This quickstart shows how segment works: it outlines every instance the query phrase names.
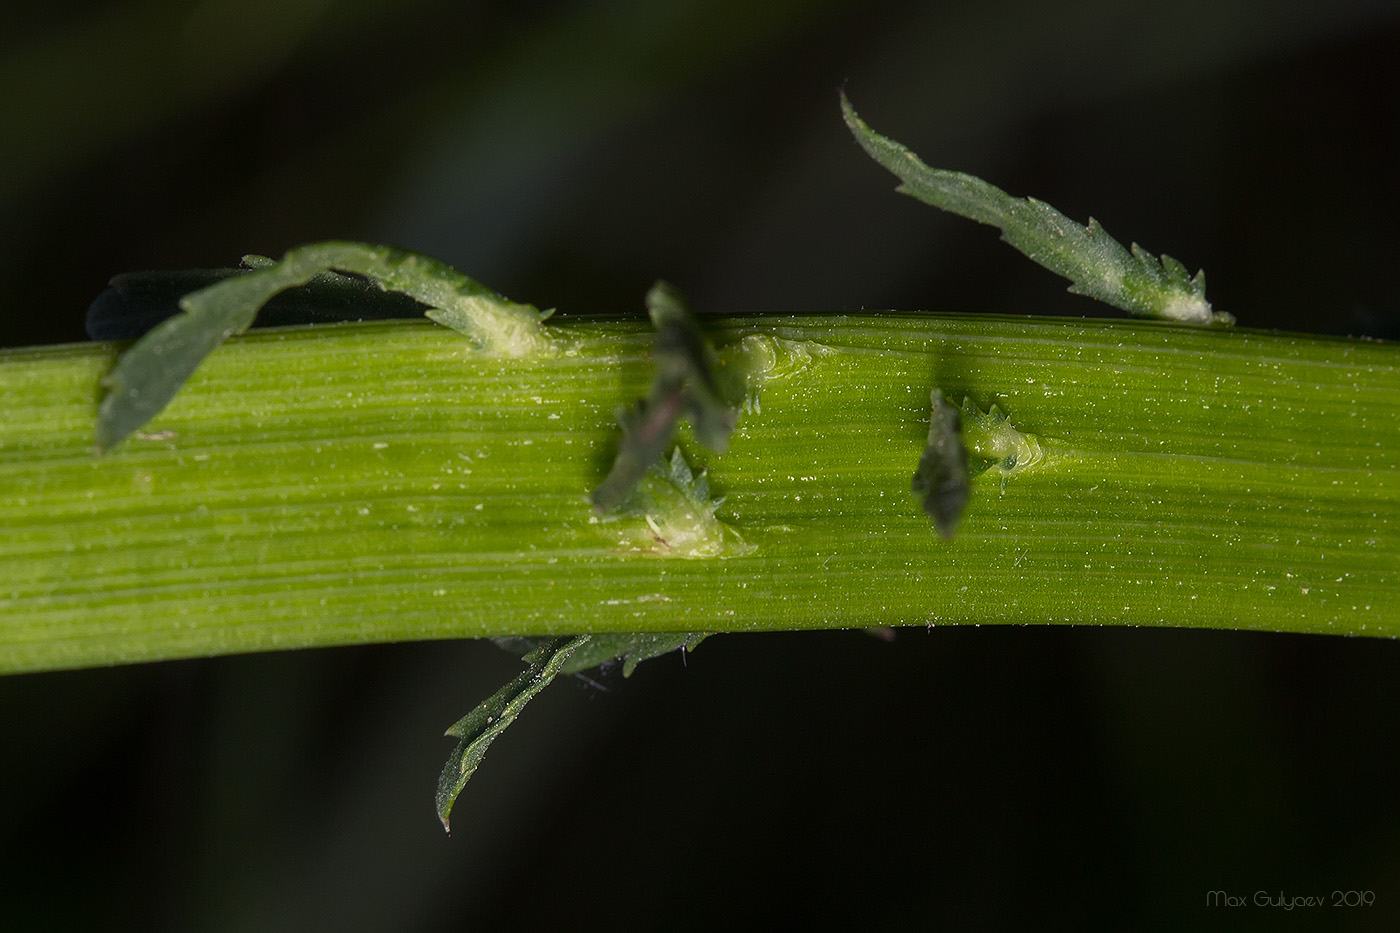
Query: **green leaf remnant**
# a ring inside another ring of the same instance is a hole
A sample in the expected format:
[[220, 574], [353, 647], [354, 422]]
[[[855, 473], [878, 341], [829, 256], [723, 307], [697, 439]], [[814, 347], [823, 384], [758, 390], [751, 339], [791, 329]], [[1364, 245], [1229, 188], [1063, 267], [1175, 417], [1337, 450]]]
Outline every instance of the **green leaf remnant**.
[[969, 398], [965, 398], [960, 410], [963, 441], [968, 448], [969, 475], [974, 478], [993, 468], [1004, 478], [1040, 465], [1046, 456], [1039, 436], [1019, 430], [1010, 420], [1008, 414], [994, 402], [985, 413]]
[[1205, 297], [1205, 279], [1203, 271], [1192, 277], [1181, 263], [1165, 254], [1158, 259], [1135, 243], [1127, 250], [1091, 218], [1086, 226], [1078, 224], [1047, 204], [1034, 198], [1018, 199], [973, 175], [929, 167], [904, 145], [875, 133], [858, 115], [842, 91], [841, 103], [845, 121], [862, 148], [877, 162], [902, 180], [897, 190], [933, 206], [1001, 229], [1003, 239], [1035, 262], [1071, 281], [1069, 291], [1097, 299], [1133, 314], [1191, 324], [1234, 323], [1230, 315], [1212, 310]]
[[601, 526], [612, 529], [620, 548], [676, 559], [698, 559], [741, 556], [753, 553], [754, 547], [746, 542], [736, 529], [716, 514], [724, 499], [711, 496], [706, 471], [693, 471], [677, 446], [668, 460], [663, 458], [652, 465], [614, 513], [598, 519]]
[[544, 316], [532, 306], [514, 303], [440, 261], [411, 252], [381, 246], [333, 241], [293, 248], [278, 263], [256, 256], [244, 260], [257, 268], [185, 296], [179, 304], [184, 312], [159, 324], [127, 350], [102, 382], [109, 390], [100, 407], [95, 441], [99, 453], [111, 448], [135, 432], [161, 411], [207, 356], [230, 336], [243, 333], [253, 322], [260, 308], [278, 293], [304, 285], [331, 270], [368, 277], [382, 289], [407, 295], [432, 308], [426, 316], [467, 335], [482, 353], [518, 357], [542, 351], [549, 345], [540, 323]]
[[736, 408], [727, 401], [728, 392], [722, 387], [717, 357], [710, 341], [706, 339], [675, 286], [659, 280], [646, 296], [648, 311], [657, 331], [653, 355], [653, 378], [648, 396], [631, 407], [619, 407], [616, 417], [623, 432], [614, 464], [605, 480], [593, 492], [590, 499], [599, 514], [615, 510], [635, 489], [647, 470], [670, 449], [681, 416], [689, 418], [698, 442], [716, 453], [723, 453], [737, 420]]

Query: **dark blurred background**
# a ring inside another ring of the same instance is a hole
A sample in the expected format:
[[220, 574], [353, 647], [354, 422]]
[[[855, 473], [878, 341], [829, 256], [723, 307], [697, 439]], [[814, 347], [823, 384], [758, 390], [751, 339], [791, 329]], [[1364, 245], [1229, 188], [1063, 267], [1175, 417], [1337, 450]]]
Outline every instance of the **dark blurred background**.
[[[635, 313], [656, 276], [678, 282], [702, 311], [886, 308], [1082, 315], [1101, 311], [997, 241], [995, 232], [892, 194], [893, 180], [860, 153], [840, 122], [835, 91], [843, 85], [868, 121], [941, 166], [966, 170], [1210, 272], [1209, 298], [1243, 325], [1384, 338], [1400, 332], [1400, 7], [1392, 0], [1182, 0], [1168, 4], [1101, 2], [556, 2], [59, 0], [7, 9], [0, 50], [0, 346], [81, 341], [85, 306], [118, 271], [220, 265], [325, 237], [384, 241], [440, 256], [513, 297], [567, 313]], [[455, 643], [340, 649], [0, 679], [0, 926], [7, 929], [426, 930], [514, 928], [905, 928], [925, 925], [1139, 929], [1214, 922], [1233, 928], [1395, 929], [1400, 922], [1400, 645], [1385, 641], [1175, 631], [988, 627], [902, 632], [891, 643], [857, 632], [715, 637], [692, 654], [644, 664], [630, 681], [556, 684], [497, 745], [457, 806], [451, 840], [432, 817], [432, 785], [451, 744], [440, 731], [513, 674], [518, 662], [487, 644]], [[1252, 897], [1374, 890], [1372, 908], [1205, 907], [1210, 889]]]

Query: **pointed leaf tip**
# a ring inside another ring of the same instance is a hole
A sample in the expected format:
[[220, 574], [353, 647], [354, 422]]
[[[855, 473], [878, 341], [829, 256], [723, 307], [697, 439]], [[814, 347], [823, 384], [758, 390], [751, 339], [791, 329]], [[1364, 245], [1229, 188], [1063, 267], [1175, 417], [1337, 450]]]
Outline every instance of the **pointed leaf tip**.
[[450, 814], [456, 799], [483, 759], [492, 742], [511, 725], [527, 703], [547, 687], [562, 670], [572, 654], [590, 641], [589, 635], [553, 639], [526, 655], [527, 669], [450, 727], [446, 733], [460, 739], [440, 773], [435, 798], [436, 813], [446, 832], [451, 833]]

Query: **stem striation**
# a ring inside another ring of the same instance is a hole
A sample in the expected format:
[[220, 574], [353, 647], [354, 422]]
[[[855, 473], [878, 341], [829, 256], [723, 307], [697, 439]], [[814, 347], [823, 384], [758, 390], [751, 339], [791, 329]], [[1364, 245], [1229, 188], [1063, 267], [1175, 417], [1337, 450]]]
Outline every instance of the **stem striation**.
[[[117, 350], [100, 344], [4, 352], [0, 368], [0, 671], [27, 671], [337, 644], [462, 637], [988, 623], [1173, 625], [1396, 636], [1400, 627], [1400, 355], [1385, 344], [1137, 322], [889, 314], [726, 318], [707, 322], [721, 362], [749, 391], [725, 456], [709, 456], [682, 431], [683, 460], [649, 475], [631, 509], [600, 517], [588, 501], [616, 454], [615, 410], [647, 391], [652, 330], [643, 320], [577, 320], [554, 323], [552, 351], [517, 358], [485, 357], [449, 329], [410, 320], [251, 332], [217, 348], [163, 412], [125, 445], [97, 459], [91, 442], [102, 378]], [[978, 474], [955, 541], [939, 541], [909, 484], [927, 439], [933, 389], [1006, 418], [967, 437], [970, 457], [1001, 465]], [[1035, 446], [1038, 458], [1007, 458], [1008, 439]]]

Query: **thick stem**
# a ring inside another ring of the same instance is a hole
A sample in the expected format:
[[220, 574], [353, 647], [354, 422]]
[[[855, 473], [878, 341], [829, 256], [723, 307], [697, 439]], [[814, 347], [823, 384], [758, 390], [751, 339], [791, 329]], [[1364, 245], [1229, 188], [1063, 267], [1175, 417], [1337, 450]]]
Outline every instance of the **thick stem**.
[[[1125, 322], [885, 315], [729, 318], [709, 324], [724, 363], [749, 383], [750, 402], [723, 458], [687, 446], [690, 467], [707, 464], [715, 504], [683, 478], [652, 476], [628, 516], [600, 519], [588, 503], [616, 451], [615, 409], [646, 392], [650, 328], [639, 322], [596, 321], [555, 324], [555, 350], [520, 359], [484, 358], [450, 330], [416, 321], [326, 326], [254, 333], [217, 350], [166, 410], [135, 438], [100, 459], [91, 453], [99, 380], [115, 356], [108, 344], [14, 351], [0, 357], [0, 671], [23, 671], [333, 644], [513, 634], [760, 629], [1010, 622], [1167, 625], [1400, 635], [1400, 354], [1381, 344]], [[971, 456], [994, 464], [973, 481], [971, 503], [954, 541], [939, 541], [909, 487], [928, 433], [930, 391], [937, 386], [947, 398], [1002, 408], [1008, 420], [964, 418]]]

